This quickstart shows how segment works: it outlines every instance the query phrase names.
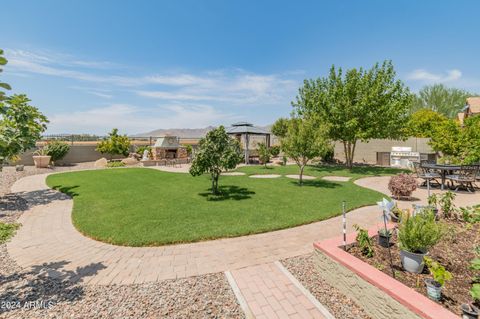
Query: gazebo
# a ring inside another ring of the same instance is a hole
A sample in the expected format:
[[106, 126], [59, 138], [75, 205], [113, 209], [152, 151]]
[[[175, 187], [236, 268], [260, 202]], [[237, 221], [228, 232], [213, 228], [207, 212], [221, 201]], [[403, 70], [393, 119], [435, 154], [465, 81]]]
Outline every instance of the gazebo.
[[234, 136], [238, 139], [241, 144], [242, 142], [242, 136], [244, 141], [243, 145], [244, 149], [245, 164], [248, 164], [250, 156], [249, 150], [250, 136], [254, 135], [255, 136], [265, 136], [265, 143], [268, 149], [270, 146], [270, 137], [271, 133], [261, 128], [253, 126], [253, 124], [246, 122], [239, 122], [231, 125], [231, 127], [226, 128], [227, 134]]

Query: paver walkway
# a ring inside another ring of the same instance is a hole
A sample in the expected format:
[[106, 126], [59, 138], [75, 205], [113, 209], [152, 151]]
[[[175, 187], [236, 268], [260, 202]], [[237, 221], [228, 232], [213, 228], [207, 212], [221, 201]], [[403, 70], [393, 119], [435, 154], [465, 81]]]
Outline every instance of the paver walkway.
[[[249, 266], [267, 263], [311, 252], [313, 242], [341, 234], [341, 217], [283, 230], [248, 236], [195, 243], [157, 247], [129, 247], [115, 246], [93, 240], [82, 235], [72, 226], [71, 215], [73, 203], [71, 198], [47, 187], [44, 174], [25, 177], [14, 184], [12, 190], [27, 200], [30, 209], [21, 216], [19, 222], [23, 224], [15, 237], [6, 245], [10, 255], [21, 267], [30, 267], [46, 264], [61, 265], [65, 271], [75, 271], [85, 283], [98, 284], [124, 284], [148, 282], [237, 269]], [[347, 218], [350, 232], [354, 223], [368, 228], [378, 222], [379, 210], [375, 207], [364, 207], [350, 212]], [[362, 178], [356, 182], [360, 185], [386, 192], [389, 177]], [[456, 201], [465, 205], [479, 202], [479, 195], [459, 194]], [[420, 190], [413, 195], [426, 199], [426, 191]], [[411, 206], [412, 202], [400, 203], [405, 207]]]
[[329, 319], [334, 317], [308, 292], [301, 285], [278, 261], [274, 263], [268, 263], [235, 270], [231, 272], [232, 277], [239, 289], [241, 295], [239, 299], [244, 298], [247, 309], [244, 310], [248, 317], [249, 312], [257, 319], [264, 318], [316, 318]]

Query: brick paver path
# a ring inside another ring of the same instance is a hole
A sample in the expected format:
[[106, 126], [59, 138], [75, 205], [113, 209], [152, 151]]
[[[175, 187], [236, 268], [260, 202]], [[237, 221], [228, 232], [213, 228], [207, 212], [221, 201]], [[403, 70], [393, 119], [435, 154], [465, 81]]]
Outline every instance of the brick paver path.
[[[156, 247], [126, 247], [110, 245], [90, 239], [80, 234], [71, 223], [71, 213], [73, 202], [68, 196], [48, 188], [45, 183], [46, 174], [26, 177], [16, 182], [11, 191], [18, 193], [28, 201], [29, 209], [21, 217], [19, 221], [22, 225], [17, 234], [6, 246], [10, 255], [21, 267], [30, 267], [44, 264], [61, 265], [65, 271], [74, 271], [84, 282], [92, 284], [124, 284], [148, 282], [237, 269], [249, 266], [267, 263], [311, 252], [313, 242], [341, 234], [341, 218], [337, 217], [324, 221], [289, 229], [254, 235], [196, 243]], [[352, 224], [358, 224], [362, 227], [369, 227], [378, 222], [378, 208], [364, 207], [349, 213], [347, 218], [350, 232]], [[361, 185], [386, 192], [389, 177], [374, 177], [356, 181]], [[479, 202], [479, 195], [462, 194], [456, 199], [464, 205]], [[413, 195], [425, 199], [426, 195], [422, 189]], [[413, 202], [405, 202], [403, 206], [410, 206]]]
[[310, 294], [303, 289], [299, 288], [284, 272], [288, 272], [286, 269], [278, 263], [267, 263], [231, 271], [232, 276], [241, 293], [242, 297], [246, 302], [249, 309], [245, 313], [251, 313], [256, 319], [265, 318], [333, 318], [323, 306], [318, 303]]

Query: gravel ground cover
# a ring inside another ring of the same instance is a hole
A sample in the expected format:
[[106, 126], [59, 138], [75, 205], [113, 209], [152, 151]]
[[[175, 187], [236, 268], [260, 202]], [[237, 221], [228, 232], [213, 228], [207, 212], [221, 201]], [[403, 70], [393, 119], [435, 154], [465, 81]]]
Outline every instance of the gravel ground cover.
[[325, 282], [322, 278], [314, 263], [313, 253], [306, 255], [285, 259], [280, 262], [301, 282], [303, 286], [313, 294], [317, 299], [321, 303], [337, 318], [348, 319], [365, 319], [370, 318], [360, 306], [344, 295], [337, 289]]
[[[0, 318], [197, 318], [243, 318], [244, 316], [223, 273], [213, 274], [183, 279], [133, 285], [120, 285], [101, 286], [85, 285], [76, 277], [77, 273], [64, 271], [61, 264], [46, 264], [27, 270], [20, 267], [9, 256], [5, 244], [0, 244]], [[16, 221], [26, 208], [26, 203], [19, 197], [9, 193], [10, 188], [16, 180], [29, 175], [60, 171], [86, 169], [92, 167], [94, 163], [85, 163], [74, 166], [57, 167], [53, 169], [36, 169], [32, 167], [25, 167], [25, 171], [17, 173], [13, 167], [6, 167], [0, 175], [0, 221], [10, 223]], [[46, 275], [53, 272], [59, 276], [55, 279]]]
[[[447, 231], [443, 239], [428, 252], [429, 257], [437, 261], [446, 268], [446, 270], [452, 273], [453, 278], [445, 284], [442, 290], [442, 297], [440, 304], [455, 313], [461, 315], [462, 312], [460, 307], [462, 303], [471, 303], [471, 299], [469, 291], [472, 284], [472, 279], [478, 274], [470, 268], [470, 261], [475, 258], [475, 247], [480, 246], [480, 224], [469, 224], [464, 222], [453, 220], [443, 220], [446, 226]], [[391, 241], [396, 244], [391, 246], [391, 251], [393, 262], [393, 269], [396, 279], [409, 287], [426, 296], [427, 296], [426, 288], [424, 280], [432, 277], [427, 268], [420, 274], [406, 272], [401, 265], [400, 254], [397, 243], [396, 234]], [[375, 235], [373, 239], [374, 257], [368, 258], [362, 255], [358, 246], [354, 243], [347, 251], [388, 275], [392, 277], [392, 269], [387, 249], [380, 246]]]

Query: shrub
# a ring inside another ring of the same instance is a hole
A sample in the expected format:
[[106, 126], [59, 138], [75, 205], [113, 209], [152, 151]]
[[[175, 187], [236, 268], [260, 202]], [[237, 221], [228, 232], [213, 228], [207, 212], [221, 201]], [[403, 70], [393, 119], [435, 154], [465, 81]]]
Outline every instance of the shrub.
[[433, 211], [426, 209], [413, 216], [407, 213], [402, 216], [399, 226], [398, 237], [399, 245], [400, 249], [414, 253], [424, 253], [436, 244], [442, 237], [444, 233], [442, 225], [436, 222]]
[[279, 146], [271, 146], [270, 149], [270, 155], [271, 153], [272, 157], [276, 157], [279, 156], [280, 152], [281, 151]]
[[270, 151], [266, 145], [265, 143], [259, 143], [258, 146], [258, 152], [260, 161], [267, 167], [267, 164], [270, 160], [271, 155]]
[[118, 129], [115, 128], [110, 132], [108, 137], [101, 141], [97, 146], [96, 150], [103, 154], [105, 153], [110, 154], [110, 159], [115, 155], [122, 155], [127, 156], [129, 152], [130, 145], [130, 141], [126, 135], [118, 135]]
[[149, 154], [149, 158], [153, 158], [152, 149], [150, 146], [141, 146], [136, 149], [136, 153], [140, 155], [141, 156], [143, 156], [144, 151], [146, 150], [150, 153], [147, 154]]
[[444, 286], [445, 282], [452, 279], [452, 275], [450, 272], [446, 271], [445, 267], [443, 266], [438, 262], [429, 257], [425, 256], [424, 259], [425, 263], [433, 277], [434, 281], [438, 282], [441, 286]]
[[476, 223], [480, 222], [480, 205], [476, 205], [472, 207], [460, 207], [459, 209], [463, 220], [468, 223]]
[[70, 145], [66, 142], [62, 141], [49, 141], [44, 148], [46, 150], [47, 154], [51, 156], [51, 162], [55, 162], [62, 159], [66, 156], [70, 149]]
[[454, 207], [453, 200], [455, 199], [456, 195], [456, 194], [450, 191], [448, 191], [442, 195], [438, 201], [440, 205], [443, 214], [445, 218], [450, 218], [452, 215], [453, 210], [454, 212]]
[[124, 167], [125, 165], [126, 164], [120, 161], [112, 161], [107, 163], [107, 167], [111, 168], [120, 167]]
[[332, 163], [334, 162], [334, 158], [335, 152], [334, 154], [334, 149], [332, 146], [331, 148], [327, 150], [327, 151], [322, 157], [322, 161], [326, 163]]
[[374, 253], [372, 240], [369, 236], [368, 231], [365, 229], [360, 228], [358, 225], [354, 225], [354, 227], [358, 233], [357, 232], [356, 240], [363, 255], [369, 258], [373, 257]]
[[19, 227], [20, 225], [16, 223], [9, 224], [1, 222], [0, 223], [0, 244], [6, 242], [9, 238], [13, 236], [15, 232]]
[[401, 197], [410, 197], [413, 192], [417, 187], [417, 181], [413, 176], [409, 174], [402, 173], [395, 176], [392, 176], [389, 182], [388, 187], [394, 197], [400, 198]]

